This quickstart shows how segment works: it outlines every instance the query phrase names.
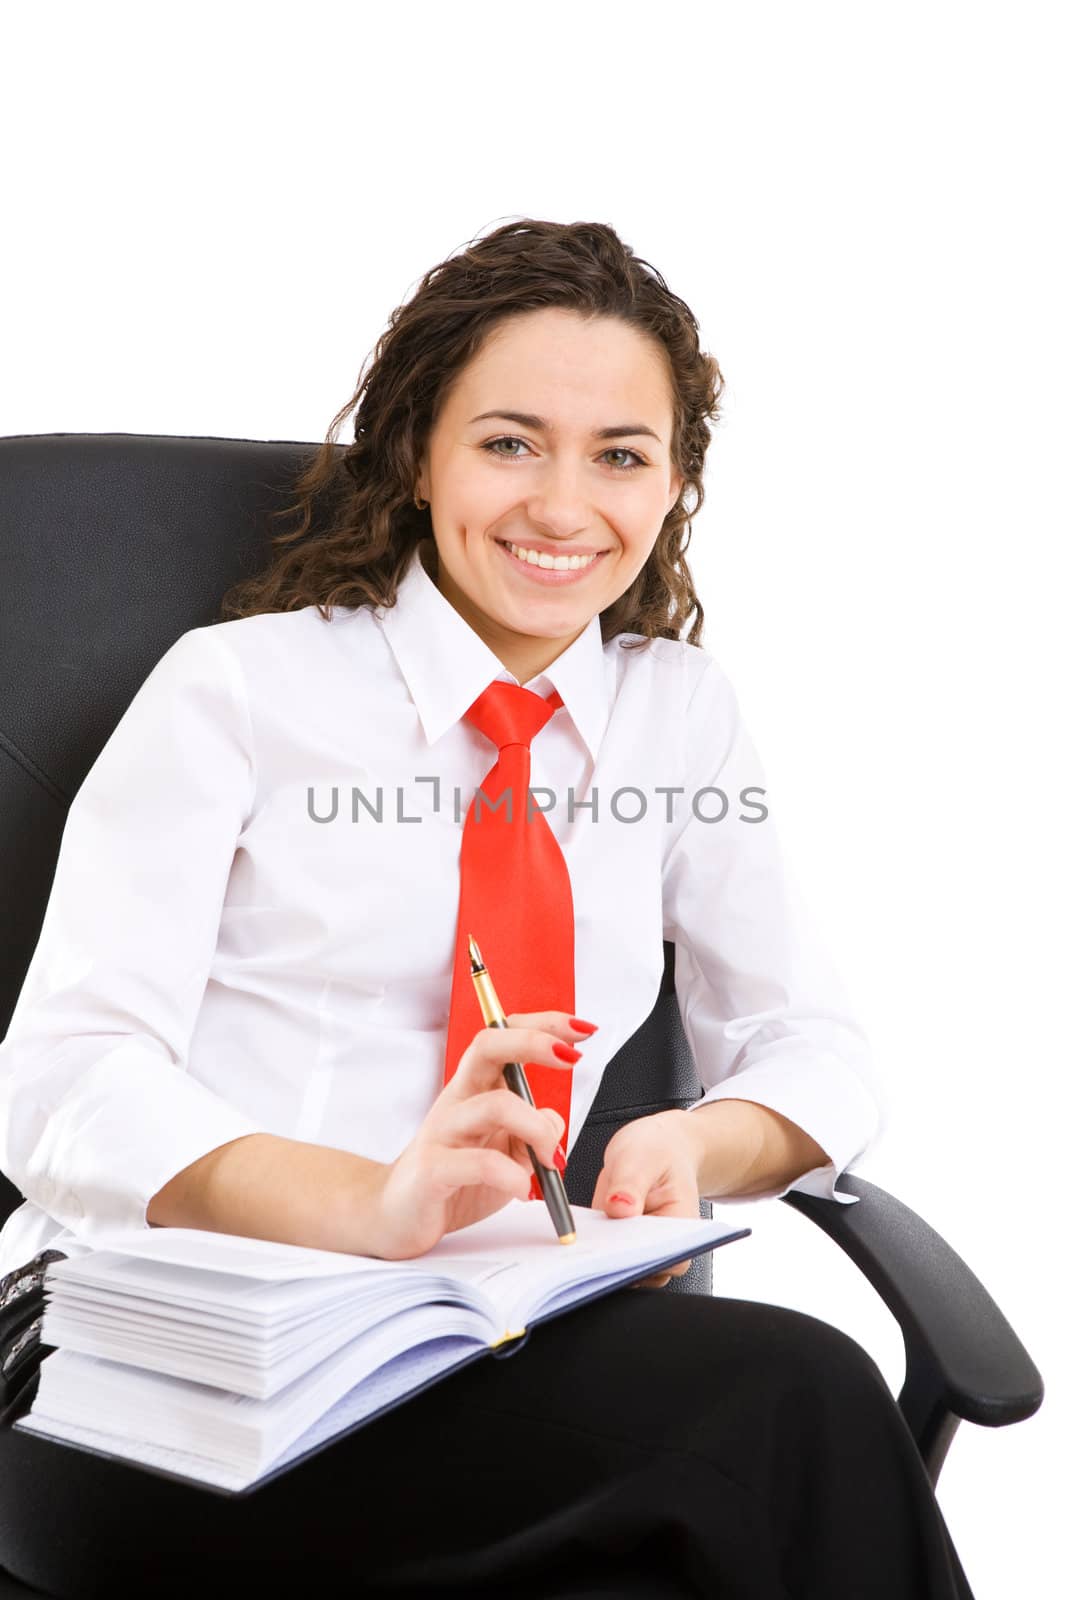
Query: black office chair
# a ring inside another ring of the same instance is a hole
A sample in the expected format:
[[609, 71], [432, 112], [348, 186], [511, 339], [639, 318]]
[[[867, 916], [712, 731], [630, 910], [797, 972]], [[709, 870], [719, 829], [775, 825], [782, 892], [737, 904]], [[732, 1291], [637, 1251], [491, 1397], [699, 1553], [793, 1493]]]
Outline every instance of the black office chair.
[[[130, 435], [57, 434], [0, 438], [0, 873], [7, 915], [0, 925], [0, 1026], [5, 1032], [39, 935], [68, 806], [93, 761], [147, 674], [174, 640], [190, 628], [215, 621], [219, 599], [235, 580], [264, 566], [271, 531], [265, 512], [286, 502], [292, 478], [317, 447], [303, 443]], [[1041, 1404], [1044, 1386], [1035, 1365], [990, 1295], [948, 1244], [905, 1205], [872, 1183], [846, 1173], [839, 1186], [862, 1201], [849, 1206], [792, 1192], [783, 1198], [840, 1244], [881, 1296], [902, 1329], [907, 1363], [899, 1404], [934, 1485], [960, 1420], [997, 1427], [1029, 1418]], [[590, 1205], [607, 1143], [616, 1129], [639, 1116], [692, 1103], [701, 1093], [674, 992], [674, 946], [667, 942], [661, 991], [648, 1018], [611, 1062], [569, 1161], [565, 1184], [573, 1202]], [[659, 1578], [634, 1572], [625, 1589], [577, 1580], [569, 1600], [648, 1600], [675, 1592]], [[660, 1293], [712, 1293], [712, 1254], [705, 1253]], [[0, 1175], [0, 1221], [24, 1198]], [[35, 1592], [0, 1572], [0, 1600]]]

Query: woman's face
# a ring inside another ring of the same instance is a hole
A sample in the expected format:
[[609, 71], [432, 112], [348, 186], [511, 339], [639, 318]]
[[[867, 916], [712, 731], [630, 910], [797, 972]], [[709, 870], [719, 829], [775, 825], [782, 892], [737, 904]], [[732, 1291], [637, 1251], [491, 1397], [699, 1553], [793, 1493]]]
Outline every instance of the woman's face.
[[[419, 474], [417, 492], [429, 505], [437, 557], [436, 586], [521, 683], [539, 674], [577, 638], [593, 616], [604, 611], [628, 588], [644, 565], [684, 482], [670, 461], [672, 414], [665, 353], [617, 318], [584, 319], [569, 310], [551, 308], [510, 318], [493, 331], [479, 355], [463, 370], [436, 421]], [[592, 564], [564, 576], [527, 565], [504, 543], [561, 556], [596, 554]]]

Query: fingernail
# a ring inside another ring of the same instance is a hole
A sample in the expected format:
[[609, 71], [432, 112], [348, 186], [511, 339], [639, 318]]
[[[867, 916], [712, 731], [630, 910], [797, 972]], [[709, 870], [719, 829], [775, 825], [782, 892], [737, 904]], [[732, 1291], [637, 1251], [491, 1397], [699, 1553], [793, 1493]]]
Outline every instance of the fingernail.
[[634, 1203], [632, 1196], [622, 1193], [616, 1193], [609, 1196], [609, 1202], [616, 1202], [629, 1205]]
[[557, 1041], [553, 1045], [553, 1050], [559, 1059], [572, 1064], [578, 1062], [581, 1058], [581, 1053], [565, 1043]]
[[554, 1163], [562, 1176], [565, 1172], [567, 1163], [566, 1158], [561, 1145], [557, 1144], [556, 1150], [554, 1156]]
[[577, 1031], [589, 1033], [597, 1030], [598, 1025], [576, 1017], [570, 1017], [569, 1022], [570, 1026]]

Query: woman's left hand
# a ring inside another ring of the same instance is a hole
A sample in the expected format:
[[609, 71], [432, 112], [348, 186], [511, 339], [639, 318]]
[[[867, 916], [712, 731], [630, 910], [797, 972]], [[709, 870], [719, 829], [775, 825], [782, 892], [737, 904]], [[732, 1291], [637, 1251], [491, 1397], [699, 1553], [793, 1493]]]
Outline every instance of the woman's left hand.
[[[616, 1131], [606, 1147], [603, 1166], [592, 1198], [592, 1208], [604, 1211], [610, 1217], [626, 1217], [647, 1214], [699, 1217], [698, 1155], [687, 1111], [669, 1111], [638, 1118]], [[687, 1259], [627, 1287], [661, 1287], [687, 1271], [692, 1261]]]

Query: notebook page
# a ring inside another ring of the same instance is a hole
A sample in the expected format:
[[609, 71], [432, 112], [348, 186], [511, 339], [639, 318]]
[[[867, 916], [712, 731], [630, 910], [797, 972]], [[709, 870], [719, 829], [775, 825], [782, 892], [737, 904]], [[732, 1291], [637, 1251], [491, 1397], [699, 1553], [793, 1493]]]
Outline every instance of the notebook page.
[[646, 1264], [650, 1274], [658, 1262], [681, 1257], [686, 1248], [739, 1236], [737, 1225], [713, 1219], [645, 1215], [614, 1219], [595, 1209], [571, 1205], [577, 1238], [571, 1245], [560, 1245], [545, 1201], [515, 1201], [469, 1228], [450, 1233], [422, 1258], [459, 1277], [469, 1277], [494, 1301], [509, 1332], [518, 1332], [542, 1301], [571, 1286], [589, 1285]]
[[[536, 1291], [536, 1299], [513, 1309], [511, 1315], [513, 1321], [523, 1320], [535, 1325], [574, 1304], [597, 1298], [619, 1285], [636, 1281], [658, 1270], [682, 1261], [688, 1256], [705, 1250], [708, 1240], [692, 1240], [681, 1248], [676, 1247], [670, 1255], [658, 1258], [655, 1264], [644, 1262], [637, 1267], [631, 1262], [625, 1268], [597, 1273], [596, 1278], [587, 1278], [562, 1285], [553, 1284]], [[723, 1235], [714, 1243], [721, 1245], [749, 1235], [752, 1230], [746, 1226], [723, 1224]]]

